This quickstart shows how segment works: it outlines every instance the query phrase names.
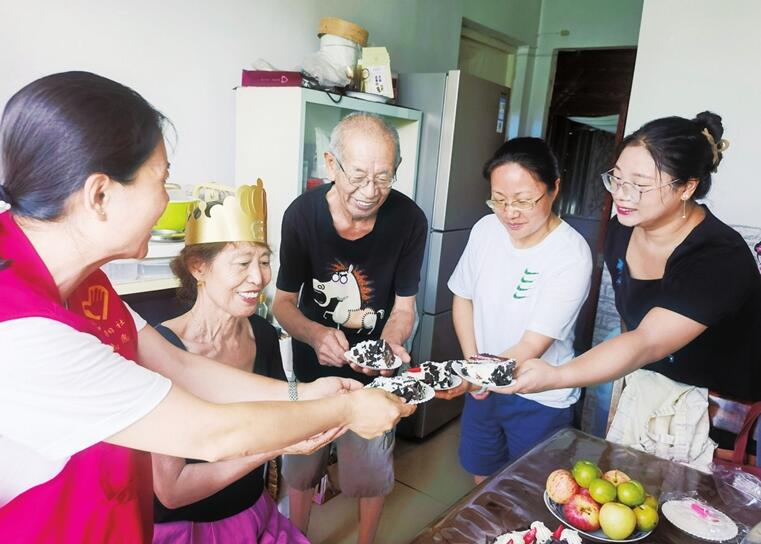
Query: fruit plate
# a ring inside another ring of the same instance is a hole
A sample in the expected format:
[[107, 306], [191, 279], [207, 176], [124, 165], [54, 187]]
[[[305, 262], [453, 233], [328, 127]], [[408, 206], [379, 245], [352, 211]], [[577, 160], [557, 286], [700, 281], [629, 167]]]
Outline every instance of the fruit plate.
[[612, 539], [608, 537], [599, 529], [591, 532], [582, 530], [571, 525], [565, 518], [561, 505], [552, 501], [549, 497], [546, 490], [543, 495], [545, 504], [552, 514], [560, 521], [569, 527], [575, 530], [583, 537], [597, 542], [616, 543], [627, 543], [639, 541], [649, 536], [653, 531], [641, 531], [637, 530], [625, 539]]

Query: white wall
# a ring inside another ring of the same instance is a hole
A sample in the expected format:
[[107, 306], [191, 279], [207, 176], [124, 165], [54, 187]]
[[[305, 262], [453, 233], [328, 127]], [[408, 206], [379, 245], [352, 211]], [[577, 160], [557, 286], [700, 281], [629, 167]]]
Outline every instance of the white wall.
[[520, 46], [524, 45], [535, 46], [536, 42], [542, 2], [535, 0], [464, 0], [462, 16], [469, 20], [497, 32], [501, 37], [513, 45]]
[[[533, 61], [530, 89], [523, 101], [523, 116], [520, 131], [521, 135], [543, 136], [554, 77], [555, 59], [557, 50], [565, 49], [608, 48], [637, 46], [643, 0], [543, 0], [536, 49], [529, 52], [529, 62]], [[563, 29], [570, 33], [565, 36], [561, 35]]]
[[215, 3], [197, 0], [71, 0], [56, 2], [41, 0], [0, 0], [0, 107], [18, 88], [43, 75], [77, 68], [95, 72], [133, 87], [173, 121], [178, 131], [178, 143], [172, 158], [172, 180], [181, 183], [215, 181], [232, 183], [234, 166], [234, 100], [232, 88], [240, 83], [240, 70], [261, 56], [282, 69], [298, 68], [304, 55], [319, 48], [316, 32], [320, 16], [332, 15], [349, 19], [370, 29], [370, 42], [389, 47], [394, 71], [439, 71], [456, 68], [463, 0], [319, 0], [221, 0]]
[[714, 213], [728, 224], [761, 226], [761, 182], [757, 179], [761, 140], [759, 133], [761, 126], [761, 71], [758, 67], [761, 53], [761, 39], [758, 27], [761, 20], [761, 3], [756, 0], [733, 0], [725, 4], [709, 0], [645, 0], [635, 72], [626, 130], [631, 132], [649, 120], [669, 115], [678, 115], [690, 118], [704, 110], [714, 111], [723, 117], [726, 138], [732, 142], [716, 175], [708, 201]]

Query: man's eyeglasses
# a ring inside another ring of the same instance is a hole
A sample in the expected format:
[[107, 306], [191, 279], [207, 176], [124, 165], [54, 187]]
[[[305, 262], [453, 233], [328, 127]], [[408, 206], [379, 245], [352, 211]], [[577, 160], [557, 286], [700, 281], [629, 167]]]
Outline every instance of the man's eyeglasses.
[[490, 199], [485, 202], [487, 206], [494, 211], [501, 211], [510, 208], [522, 211], [527, 211], [533, 209], [537, 204], [547, 193], [543, 193], [541, 196], [534, 200], [517, 200], [510, 202], [503, 200]]
[[396, 182], [396, 171], [390, 177], [386, 174], [380, 174], [371, 179], [366, 176], [366, 174], [348, 174], [339, 160], [334, 155], [333, 158], [343, 173], [349, 183], [353, 186], [360, 189], [365, 187], [372, 182], [379, 190], [385, 190], [391, 187]]
[[639, 202], [643, 194], [663, 187], [669, 186], [679, 181], [679, 179], [675, 179], [663, 184], [654, 186], [644, 189], [632, 182], [624, 180], [612, 174], [613, 169], [600, 175], [606, 189], [612, 194], [616, 193], [620, 189], [623, 198], [633, 203]]

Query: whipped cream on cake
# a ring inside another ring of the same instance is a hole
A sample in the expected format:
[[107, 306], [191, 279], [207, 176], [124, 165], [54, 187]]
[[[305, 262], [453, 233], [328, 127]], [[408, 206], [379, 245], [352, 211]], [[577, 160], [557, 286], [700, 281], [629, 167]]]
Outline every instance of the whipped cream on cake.
[[368, 368], [379, 369], [388, 369], [393, 368], [396, 360], [395, 356], [390, 346], [386, 341], [382, 340], [369, 340], [358, 343], [345, 353], [347, 359], [355, 364]]
[[433, 397], [433, 392], [430, 386], [412, 377], [403, 375], [394, 377], [377, 377], [365, 387], [372, 388], [380, 388], [402, 398], [409, 403], [417, 403], [425, 401]]
[[482, 357], [477, 360], [461, 361], [452, 361], [459, 364], [459, 372], [467, 379], [472, 382], [485, 386], [504, 386], [512, 384], [516, 361], [512, 359], [503, 359], [489, 360], [485, 361]]
[[541, 521], [535, 521], [530, 525], [530, 529], [522, 531], [512, 531], [499, 536], [493, 541], [493, 544], [582, 544], [582, 540], [577, 531], [560, 526], [553, 532], [548, 529]]

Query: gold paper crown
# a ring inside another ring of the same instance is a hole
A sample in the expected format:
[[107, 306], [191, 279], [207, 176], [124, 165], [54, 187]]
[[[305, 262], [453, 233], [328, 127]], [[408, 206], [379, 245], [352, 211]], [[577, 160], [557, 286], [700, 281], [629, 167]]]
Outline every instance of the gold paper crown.
[[196, 186], [194, 190], [194, 196], [197, 200], [188, 218], [186, 229], [186, 245], [219, 242], [252, 242], [267, 243], [267, 214], [266, 193], [261, 179], [257, 179], [256, 185], [243, 185], [237, 188], [210, 183]]

